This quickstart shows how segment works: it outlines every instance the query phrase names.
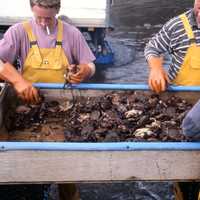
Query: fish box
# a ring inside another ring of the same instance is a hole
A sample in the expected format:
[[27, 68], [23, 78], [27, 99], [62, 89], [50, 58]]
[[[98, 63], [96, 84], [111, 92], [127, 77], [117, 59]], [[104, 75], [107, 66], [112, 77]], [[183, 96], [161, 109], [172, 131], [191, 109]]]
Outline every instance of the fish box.
[[[187, 181], [200, 179], [199, 171], [200, 159], [200, 142], [103, 142], [99, 143], [81, 142], [42, 142], [9, 140], [9, 137], [5, 138], [0, 141], [0, 184], [15, 183], [48, 183], [55, 182], [59, 183], [70, 182], [86, 182], [137, 181], [141, 180], [148, 181], [175, 181], [180, 180]], [[126, 90], [136, 90], [142, 93], [150, 93], [147, 86], [143, 85], [127, 84], [84, 84], [68, 86], [64, 89], [62, 84], [36, 84], [40, 89], [46, 100], [55, 100], [64, 101], [73, 97], [81, 97], [96, 96], [94, 97], [102, 96], [111, 91]], [[184, 87], [172, 87], [166, 92], [161, 94], [161, 98], [165, 98], [171, 95], [179, 96], [194, 104], [200, 96], [200, 87], [194, 87], [190, 88]], [[9, 102], [13, 102], [12, 92], [7, 87], [4, 93], [9, 95], [1, 95], [2, 99], [1, 104], [10, 109]], [[4, 123], [2, 123], [1, 135], [5, 134]], [[3, 120], [8, 110], [3, 112]]]

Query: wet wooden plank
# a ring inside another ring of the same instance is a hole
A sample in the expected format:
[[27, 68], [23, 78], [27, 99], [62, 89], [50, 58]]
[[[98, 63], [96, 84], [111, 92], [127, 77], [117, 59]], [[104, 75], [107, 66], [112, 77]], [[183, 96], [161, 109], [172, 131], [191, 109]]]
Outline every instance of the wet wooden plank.
[[49, 182], [89, 182], [110, 181], [133, 180], [160, 181], [177, 180], [200, 180], [200, 174], [199, 170], [200, 162], [200, 152], [196, 151], [126, 151], [128, 152], [112, 151], [91, 152], [83, 151], [37, 151], [6, 151], [0, 153], [0, 183], [26, 183]]

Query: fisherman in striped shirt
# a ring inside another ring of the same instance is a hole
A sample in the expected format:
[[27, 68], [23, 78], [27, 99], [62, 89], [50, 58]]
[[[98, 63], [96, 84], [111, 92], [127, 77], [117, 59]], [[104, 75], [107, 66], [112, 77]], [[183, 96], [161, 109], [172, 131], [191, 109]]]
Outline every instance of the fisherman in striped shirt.
[[[200, 86], [200, 0], [194, 0], [194, 8], [180, 15], [175, 17], [167, 22], [159, 32], [150, 40], [145, 49], [145, 56], [150, 68], [149, 80], [148, 81], [151, 89], [158, 93], [164, 91], [169, 83], [177, 85], [192, 86]], [[190, 182], [180, 182], [174, 184], [175, 200], [200, 200], [200, 183]], [[168, 69], [168, 73], [164, 70], [163, 65], [163, 54], [166, 53], [170, 54], [172, 60]], [[188, 121], [188, 115], [186, 120], [185, 118], [182, 125], [186, 128], [190, 125], [190, 133], [191, 131], [191, 119], [189, 124], [185, 121]], [[195, 118], [194, 110], [196, 110], [197, 104], [190, 113], [189, 117]]]
[[[200, 0], [195, 0], [194, 4], [194, 8], [180, 15], [175, 17], [167, 22], [159, 32], [150, 40], [145, 49], [145, 56], [150, 68], [149, 80], [148, 81], [151, 89], [158, 93], [164, 91], [165, 91], [168, 83], [178, 85], [191, 86], [200, 85]], [[164, 70], [163, 65], [163, 54], [167, 52], [170, 54], [172, 61], [168, 69], [168, 73]]]
[[[180, 15], [175, 17], [167, 22], [159, 32], [150, 40], [145, 49], [145, 56], [150, 68], [149, 78], [148, 82], [151, 89], [158, 93], [164, 91], [169, 83], [177, 85], [190, 86], [200, 86], [200, 0], [194, 0], [194, 8]], [[174, 184], [175, 200], [200, 200], [200, 183], [196, 182], [180, 182]], [[190, 124], [190, 133], [191, 131], [191, 119], [189, 124], [187, 122], [189, 117], [197, 121], [196, 118], [197, 114], [196, 107], [200, 107], [200, 106], [196, 105], [186, 117], [183, 122], [183, 130], [187, 130], [188, 126]], [[170, 54], [171, 58], [171, 62], [167, 73], [163, 67], [163, 55], [166, 53]]]

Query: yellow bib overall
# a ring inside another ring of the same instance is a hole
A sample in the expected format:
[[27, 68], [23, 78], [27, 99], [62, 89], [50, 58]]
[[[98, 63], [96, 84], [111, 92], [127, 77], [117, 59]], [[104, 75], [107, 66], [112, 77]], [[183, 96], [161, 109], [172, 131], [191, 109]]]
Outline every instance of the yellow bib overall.
[[31, 29], [29, 22], [24, 22], [23, 25], [26, 32], [27, 32], [30, 43], [30, 49], [27, 56], [25, 60], [22, 74], [25, 79], [30, 81], [33, 82], [42, 82], [61, 83], [65, 82], [64, 75], [66, 72], [69, 65], [68, 59], [67, 58], [62, 47], [63, 28], [63, 24], [59, 19], [58, 21], [58, 32], [57, 36], [56, 47], [54, 48], [40, 48], [38, 47], [36, 38]]
[[173, 84], [177, 85], [192, 86], [200, 86], [200, 46], [197, 46], [195, 41], [195, 37], [191, 27], [187, 18], [185, 14], [181, 14], [180, 17], [183, 23], [187, 34], [191, 44], [190, 45], [187, 51], [182, 65], [179, 72], [178, 72], [177, 76], [173, 82]]

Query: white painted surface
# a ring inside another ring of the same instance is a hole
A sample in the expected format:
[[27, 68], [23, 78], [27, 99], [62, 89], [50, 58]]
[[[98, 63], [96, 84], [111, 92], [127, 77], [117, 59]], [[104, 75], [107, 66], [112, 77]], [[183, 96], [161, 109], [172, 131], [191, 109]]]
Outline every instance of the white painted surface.
[[[94, 23], [106, 24], [107, 2], [107, 0], [75, 0], [71, 1], [67, 0], [61, 0], [61, 9], [59, 15], [65, 15], [74, 20], [76, 24], [80, 22], [81, 23], [86, 23], [90, 24]], [[5, 18], [9, 18], [9, 23], [11, 22], [12, 24], [12, 19], [17, 19], [31, 17], [32, 15], [31, 9], [29, 4], [29, 0], [7, 0], [2, 3], [0, 3], [0, 22], [5, 20]], [[1, 19], [2, 17], [4, 19], [2, 20]], [[16, 20], [13, 21], [14, 22], [16, 22]]]

